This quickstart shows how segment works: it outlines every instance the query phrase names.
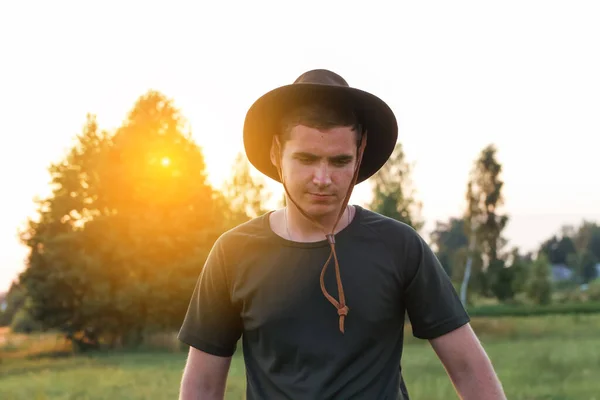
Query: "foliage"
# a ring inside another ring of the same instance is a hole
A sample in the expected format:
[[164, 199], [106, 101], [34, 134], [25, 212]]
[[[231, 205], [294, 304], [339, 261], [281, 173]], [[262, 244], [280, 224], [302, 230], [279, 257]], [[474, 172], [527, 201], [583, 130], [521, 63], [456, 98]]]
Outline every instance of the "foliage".
[[574, 269], [576, 273], [579, 278], [580, 282], [587, 283], [593, 280], [597, 277], [597, 273], [596, 266], [599, 261], [596, 257], [591, 251], [586, 248], [574, 254], [570, 254], [568, 260], [569, 265]]
[[491, 281], [505, 281], [508, 279], [492, 276], [498, 273], [507, 273], [499, 267], [500, 253], [506, 241], [501, 235], [508, 221], [508, 216], [501, 214], [499, 210], [504, 202], [502, 190], [504, 184], [500, 177], [502, 170], [502, 166], [497, 159], [495, 146], [489, 145], [483, 149], [477, 159], [471, 172], [466, 191], [467, 208], [465, 214], [465, 220], [466, 234], [471, 242], [470, 251], [470, 256], [473, 260], [473, 275], [475, 279], [475, 289], [482, 294], [488, 296], [494, 295], [491, 286]]
[[138, 100], [122, 125], [112, 134], [98, 129], [94, 116], [88, 116], [83, 130], [65, 159], [49, 167], [53, 184], [52, 196], [39, 201], [38, 221], [30, 220], [28, 228], [22, 235], [23, 242], [30, 248], [28, 266], [20, 278], [31, 299], [28, 311], [47, 328], [59, 329], [71, 338], [82, 337], [94, 341], [103, 336], [111, 345], [139, 343], [145, 330], [178, 327], [186, 310], [190, 294], [212, 243], [223, 230], [223, 211], [206, 179], [204, 159], [199, 147], [193, 143], [178, 110], [160, 93], [150, 91]]
[[489, 282], [489, 287], [495, 298], [503, 302], [512, 302], [518, 294], [524, 291], [532, 260], [530, 255], [524, 255], [520, 253], [518, 248], [513, 248], [505, 260], [498, 259], [491, 262], [488, 268]]
[[533, 262], [531, 254], [521, 254], [518, 248], [513, 248], [508, 258], [511, 271], [510, 272], [511, 277], [510, 281], [513, 297], [525, 291], [528, 276], [532, 262]]
[[542, 243], [539, 251], [545, 253], [552, 264], [558, 264], [568, 266], [574, 273], [574, 281], [580, 283], [587, 283], [593, 280], [597, 277], [597, 270], [596, 266], [600, 261], [600, 226], [599, 224], [584, 220], [578, 228], [571, 226], [564, 226], [561, 231], [561, 235], [554, 235], [550, 238]]
[[0, 309], [0, 327], [9, 326], [13, 318], [22, 307], [23, 307], [26, 300], [26, 290], [22, 286], [15, 282], [13, 282], [5, 296], [6, 309]]
[[438, 258], [446, 271], [454, 280], [460, 282], [464, 273], [464, 264], [466, 260], [464, 251], [468, 246], [468, 238], [465, 233], [465, 220], [462, 218], [452, 218], [447, 222], [437, 221], [435, 229], [431, 232], [430, 236]]
[[581, 285], [575, 284], [565, 288], [561, 288], [561, 290], [556, 290], [553, 297], [553, 301], [557, 303], [575, 303], [596, 302], [600, 302], [600, 278], [598, 278], [586, 284]]
[[515, 295], [515, 292], [513, 282], [515, 278], [514, 270], [506, 265], [504, 260], [496, 259], [489, 264], [489, 273], [490, 277], [489, 282], [490, 290], [496, 298], [502, 302], [512, 299]]
[[552, 291], [552, 283], [551, 268], [545, 253], [540, 253], [537, 258], [532, 264], [530, 269], [526, 285], [526, 291], [528, 296], [534, 303], [542, 305], [550, 303]]
[[587, 297], [590, 301], [599, 302], [600, 302], [600, 278], [598, 278], [593, 281], [590, 282], [587, 289]]
[[25, 308], [20, 308], [16, 313], [12, 319], [10, 327], [11, 330], [16, 333], [30, 333], [42, 330], [41, 324], [33, 318]]
[[368, 206], [372, 210], [381, 214], [405, 223], [409, 225], [418, 231], [423, 227], [424, 223], [421, 218], [422, 203], [415, 199], [415, 192], [410, 175], [412, 171], [412, 166], [405, 161], [405, 155], [401, 143], [397, 143], [393, 152], [387, 163], [370, 179], [372, 183], [372, 200]]
[[573, 241], [578, 252], [589, 251], [593, 255], [596, 260], [600, 260], [600, 225], [589, 221], [583, 221], [577, 232], [573, 234]]
[[469, 308], [468, 312], [471, 317], [528, 317], [550, 315], [571, 315], [594, 314], [600, 314], [600, 301], [589, 301], [587, 302], [556, 303], [541, 305], [534, 304], [528, 305], [498, 304], [492, 305], [485, 305]]
[[240, 152], [236, 157], [232, 171], [232, 175], [226, 183], [222, 191], [225, 200], [228, 206], [230, 225], [234, 226], [263, 214], [267, 211], [264, 207], [270, 196], [262, 177], [256, 177], [251, 175], [251, 166], [244, 153]]
[[576, 253], [575, 245], [572, 238], [568, 236], [559, 237], [555, 235], [543, 242], [540, 248], [541, 252], [545, 253], [548, 258], [550, 263], [555, 264], [567, 264], [569, 256]]

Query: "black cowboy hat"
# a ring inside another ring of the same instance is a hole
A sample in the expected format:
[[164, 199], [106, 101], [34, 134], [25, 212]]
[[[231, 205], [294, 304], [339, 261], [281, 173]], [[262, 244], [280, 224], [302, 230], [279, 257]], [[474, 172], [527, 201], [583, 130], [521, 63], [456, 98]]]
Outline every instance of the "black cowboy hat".
[[243, 133], [245, 149], [248, 159], [256, 169], [276, 181], [280, 182], [279, 174], [275, 166], [271, 163], [270, 154], [273, 136], [280, 133], [280, 121], [287, 111], [298, 106], [315, 102], [321, 102], [348, 107], [354, 111], [367, 134], [367, 141], [356, 183], [360, 183], [375, 174], [386, 162], [394, 150], [398, 134], [398, 127], [394, 113], [386, 103], [375, 95], [359, 89], [350, 87], [341, 76], [328, 70], [318, 69], [303, 73], [293, 84], [280, 87], [268, 92], [255, 101], [246, 114]]

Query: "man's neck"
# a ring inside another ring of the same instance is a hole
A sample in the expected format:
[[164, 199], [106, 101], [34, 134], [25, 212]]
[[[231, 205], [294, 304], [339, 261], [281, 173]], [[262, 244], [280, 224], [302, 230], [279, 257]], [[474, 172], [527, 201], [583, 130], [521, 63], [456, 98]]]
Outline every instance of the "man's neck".
[[[291, 240], [298, 241], [312, 241], [323, 240], [325, 234], [329, 234], [332, 230], [337, 218], [338, 214], [327, 215], [314, 220], [323, 226], [325, 231], [321, 230], [318, 226], [309, 220], [292, 204], [287, 206], [283, 211], [283, 221], [286, 236]], [[334, 234], [345, 228], [349, 223], [352, 217], [353, 212], [353, 207], [347, 206], [338, 223], [334, 232]]]

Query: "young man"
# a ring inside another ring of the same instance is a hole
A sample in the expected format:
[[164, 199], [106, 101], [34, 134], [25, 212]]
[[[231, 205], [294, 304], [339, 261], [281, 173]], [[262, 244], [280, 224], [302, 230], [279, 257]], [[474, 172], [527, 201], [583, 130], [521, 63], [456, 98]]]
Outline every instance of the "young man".
[[247, 399], [409, 399], [401, 368], [405, 312], [410, 319], [414, 336], [429, 340], [462, 399], [505, 399], [502, 389], [489, 360], [469, 325], [469, 318], [432, 250], [411, 227], [360, 207], [347, 205], [354, 186], [370, 177], [387, 161], [397, 140], [397, 122], [391, 109], [378, 97], [349, 86], [342, 77], [325, 69], [305, 73], [292, 84], [273, 90], [257, 100], [247, 113], [244, 130], [245, 149], [251, 163], [265, 175], [284, 184], [287, 206], [257, 218], [227, 232], [217, 240], [200, 275], [178, 338], [191, 346], [181, 385], [181, 399], [223, 399], [231, 358], [241, 337], [246, 370]]

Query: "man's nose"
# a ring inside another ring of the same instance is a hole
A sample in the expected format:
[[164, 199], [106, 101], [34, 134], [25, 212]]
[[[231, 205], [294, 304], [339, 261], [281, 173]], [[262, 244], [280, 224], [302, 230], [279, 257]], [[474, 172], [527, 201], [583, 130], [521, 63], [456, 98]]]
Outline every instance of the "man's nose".
[[331, 184], [331, 179], [329, 166], [325, 163], [319, 163], [316, 167], [313, 176], [313, 184], [320, 186], [327, 186]]

